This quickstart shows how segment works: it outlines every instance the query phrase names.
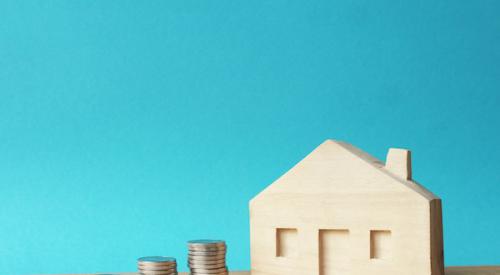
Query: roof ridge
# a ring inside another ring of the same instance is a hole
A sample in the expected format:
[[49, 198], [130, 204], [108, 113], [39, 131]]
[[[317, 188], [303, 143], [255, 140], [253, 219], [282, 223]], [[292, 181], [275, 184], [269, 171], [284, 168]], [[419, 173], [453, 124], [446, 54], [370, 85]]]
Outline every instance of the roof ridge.
[[380, 160], [371, 155], [364, 151], [347, 142], [330, 139], [327, 140], [335, 143], [342, 147], [343, 149], [352, 154], [371, 165], [379, 171], [400, 183], [405, 186], [411, 189], [425, 198], [425, 199], [430, 200], [439, 199], [439, 197], [434, 194], [422, 185], [412, 179], [413, 180], [406, 180], [394, 174], [385, 168], [385, 164]]

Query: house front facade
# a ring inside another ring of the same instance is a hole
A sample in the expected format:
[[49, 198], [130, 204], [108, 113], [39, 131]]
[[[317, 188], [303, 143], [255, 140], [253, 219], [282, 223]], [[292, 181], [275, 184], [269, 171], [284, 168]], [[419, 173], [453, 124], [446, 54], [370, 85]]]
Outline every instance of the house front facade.
[[251, 265], [252, 275], [366, 275], [373, 274], [396, 275], [443, 275], [443, 258], [441, 200], [411, 179], [411, 159], [408, 151], [396, 149], [390, 151], [386, 165], [349, 144], [327, 140], [295, 166], [258, 195], [250, 203], [251, 249]]

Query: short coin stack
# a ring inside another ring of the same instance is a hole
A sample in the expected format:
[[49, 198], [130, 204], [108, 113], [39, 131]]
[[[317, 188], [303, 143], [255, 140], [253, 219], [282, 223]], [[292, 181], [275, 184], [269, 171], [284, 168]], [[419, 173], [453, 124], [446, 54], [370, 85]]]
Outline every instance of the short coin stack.
[[157, 256], [149, 256], [147, 257], [142, 257], [138, 259], [138, 270], [140, 274], [145, 275], [177, 275], [177, 266], [176, 259], [171, 257]]
[[226, 264], [226, 245], [224, 241], [216, 240], [195, 240], [187, 242], [189, 251], [188, 258], [188, 266], [192, 275], [228, 275], [228, 270]]

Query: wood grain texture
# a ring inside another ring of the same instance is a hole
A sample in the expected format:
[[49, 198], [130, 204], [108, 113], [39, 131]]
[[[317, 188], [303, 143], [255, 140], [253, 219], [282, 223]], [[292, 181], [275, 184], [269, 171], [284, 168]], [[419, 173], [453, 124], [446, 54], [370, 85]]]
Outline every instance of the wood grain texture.
[[[135, 272], [102, 272], [104, 273], [86, 274], [54, 274], [57, 275], [140, 275], [139, 273]], [[248, 271], [233, 271], [229, 272], [229, 275], [250, 275], [250, 272]], [[188, 275], [191, 273], [187, 272], [180, 272], [177, 274], [182, 275]]]
[[[252, 275], [360, 275], [373, 274], [396, 275], [440, 275], [444, 274], [441, 210], [441, 200], [412, 179], [410, 151], [402, 149], [390, 149], [385, 164], [351, 145], [343, 142], [327, 140], [282, 176], [250, 201], [250, 223], [251, 265]], [[286, 248], [288, 257], [277, 257], [277, 232], [282, 228], [297, 230], [292, 243], [281, 243], [280, 247]], [[297, 247], [297, 253], [291, 253], [290, 247]], [[346, 232], [341, 235], [336, 235], [339, 231]]]
[[389, 170], [392, 173], [406, 180], [411, 180], [412, 178], [411, 155], [411, 151], [403, 149], [395, 148], [390, 148], [387, 155], [386, 160], [385, 169]]
[[[455, 267], [448, 267], [444, 270], [446, 275], [500, 275], [500, 266], [460, 266]], [[252, 274], [248, 271], [235, 271], [230, 273], [230, 275], [248, 275]], [[138, 273], [98, 273], [101, 274], [128, 275], [138, 275]], [[99, 275], [97, 274], [64, 274], [67, 275]], [[189, 275], [189, 273], [185, 272], [180, 272], [179, 275]], [[383, 274], [372, 274], [375, 275], [385, 275]]]

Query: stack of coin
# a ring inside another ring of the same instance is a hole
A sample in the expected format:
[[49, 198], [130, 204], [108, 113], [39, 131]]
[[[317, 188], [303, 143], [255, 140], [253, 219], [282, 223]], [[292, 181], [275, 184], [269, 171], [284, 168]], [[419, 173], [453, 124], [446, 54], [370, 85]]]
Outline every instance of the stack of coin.
[[226, 245], [224, 241], [216, 240], [195, 240], [187, 242], [189, 251], [188, 258], [188, 266], [192, 275], [228, 275], [228, 270], [226, 264]]
[[177, 275], [177, 266], [176, 259], [172, 257], [156, 256], [149, 256], [147, 257], [142, 257], [138, 259], [138, 270], [140, 274], [145, 275]]

